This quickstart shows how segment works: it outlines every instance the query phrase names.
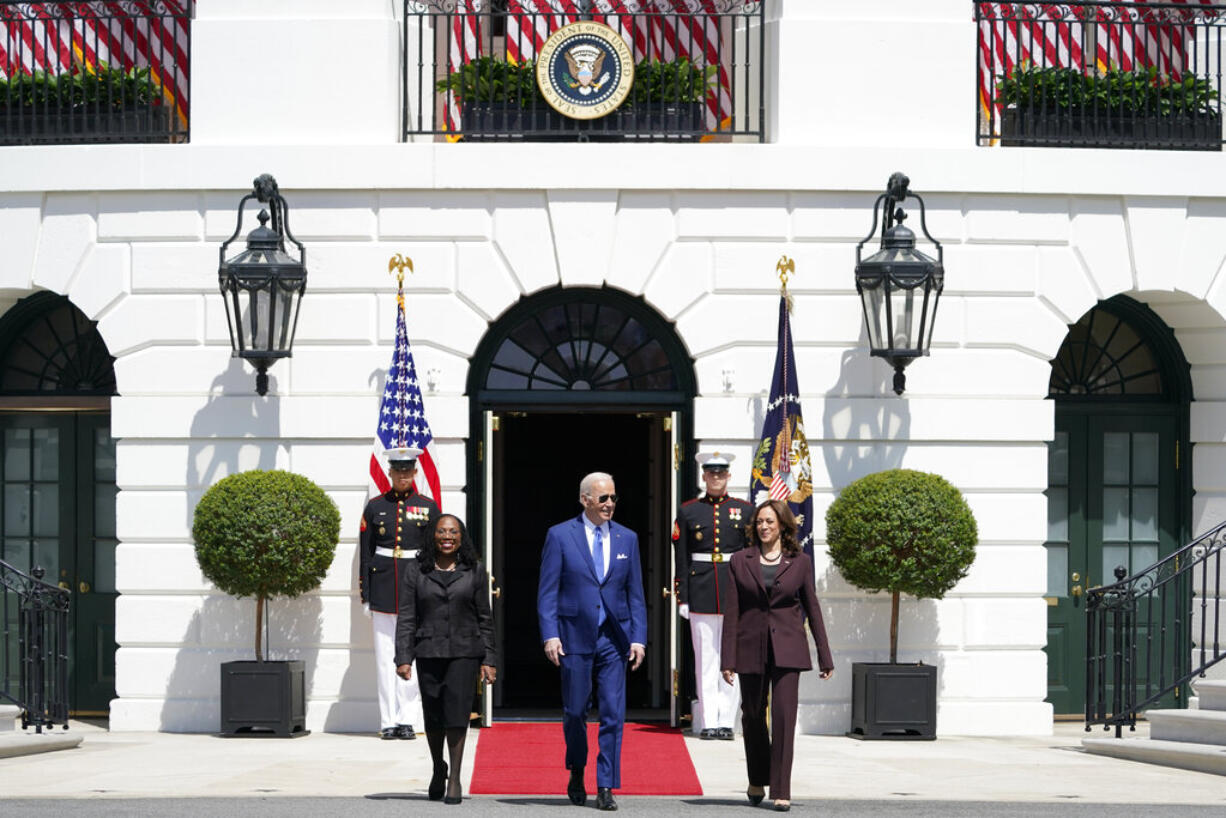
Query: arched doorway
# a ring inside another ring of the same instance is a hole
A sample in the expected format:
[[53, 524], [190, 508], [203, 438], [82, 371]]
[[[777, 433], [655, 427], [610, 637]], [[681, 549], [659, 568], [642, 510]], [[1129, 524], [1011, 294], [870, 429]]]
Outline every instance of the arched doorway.
[[696, 483], [689, 448], [696, 381], [692, 362], [672, 326], [642, 299], [611, 288], [557, 288], [522, 298], [490, 327], [471, 360], [468, 385], [471, 410], [468, 511], [474, 533], [486, 546], [496, 589], [495, 620], [503, 666], [486, 714], [500, 717], [556, 715], [561, 700], [557, 676], [541, 654], [536, 615], [536, 594], [540, 552], [547, 527], [579, 514], [578, 487], [581, 476], [596, 470], [612, 473], [622, 496], [615, 519], [638, 532], [648, 610], [649, 646], [646, 666], [628, 678], [628, 706], [632, 714], [678, 717], [675, 696], [678, 646], [670, 591], [672, 586], [671, 524], [679, 487]]
[[115, 446], [110, 434], [110, 397], [116, 393], [113, 360], [94, 323], [64, 297], [41, 291], [19, 301], [0, 318], [0, 491], [0, 558], [24, 572], [41, 565], [46, 580], [72, 590], [69, 627], [69, 702], [73, 715], [106, 715], [115, 692], [115, 493]]
[[1072, 326], [1053, 363], [1048, 396], [1056, 402], [1055, 438], [1049, 448], [1047, 565], [1048, 637], [1048, 698], [1057, 716], [1084, 717], [1086, 643], [1084, 590], [1115, 581], [1114, 570], [1120, 565], [1131, 575], [1172, 552], [1188, 540], [1191, 515], [1189, 406], [1192, 396], [1189, 366], [1171, 329], [1147, 306], [1124, 295], [1101, 302]]

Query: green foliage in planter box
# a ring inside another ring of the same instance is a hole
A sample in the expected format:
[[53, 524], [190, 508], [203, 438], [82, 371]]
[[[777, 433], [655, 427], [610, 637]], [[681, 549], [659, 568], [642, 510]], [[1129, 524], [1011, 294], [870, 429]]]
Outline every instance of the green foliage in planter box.
[[834, 564], [849, 583], [871, 592], [886, 591], [892, 595], [890, 661], [896, 663], [899, 595], [904, 592], [919, 598], [940, 598], [966, 575], [973, 561], [978, 537], [975, 518], [959, 490], [938, 475], [901, 468], [872, 474], [851, 483], [843, 489], [826, 513], [828, 551]]
[[332, 562], [340, 530], [340, 514], [335, 504], [320, 487], [306, 477], [284, 471], [251, 470], [229, 476], [215, 483], [203, 496], [195, 508], [192, 531], [198, 563], [205, 577], [221, 590], [238, 597], [256, 596], [255, 648], [257, 660], [262, 661], [261, 640], [264, 600], [276, 596], [295, 597], [318, 586]]
[[1078, 69], [1045, 67], [1040, 68], [1027, 61], [1012, 71], [996, 78], [997, 101], [1005, 106], [1027, 111], [1097, 114], [1105, 116], [1128, 115], [1216, 114], [1217, 92], [1207, 80], [1191, 74], [1179, 79], [1161, 73], [1154, 67], [1130, 71], [1110, 69], [1103, 73], [1085, 73]]
[[134, 107], [160, 106], [163, 100], [160, 86], [147, 68], [133, 68], [126, 70], [102, 63], [91, 70], [73, 66], [71, 71], [56, 73], [39, 70], [27, 75], [18, 73], [7, 79], [0, 79], [0, 109], [35, 108], [39, 110], [70, 110], [78, 108], [116, 110]]
[[714, 90], [718, 66], [698, 66], [685, 57], [671, 61], [645, 60], [636, 64], [634, 81], [629, 98], [630, 103], [690, 103], [703, 102]]
[[536, 63], [530, 59], [516, 64], [493, 57], [482, 56], [462, 65], [454, 72], [436, 82], [436, 89], [440, 94], [451, 90], [461, 102], [491, 102], [515, 104], [524, 108], [542, 100], [536, 84]]
[[[544, 104], [536, 82], [536, 62], [529, 60], [515, 64], [489, 55], [473, 59], [448, 76], [435, 82], [438, 93], [453, 92], [461, 102], [507, 103], [525, 108], [537, 103]], [[669, 102], [702, 102], [714, 89], [718, 68], [714, 66], [701, 67], [684, 57], [673, 61], [643, 60], [636, 65], [634, 82], [626, 104]]]

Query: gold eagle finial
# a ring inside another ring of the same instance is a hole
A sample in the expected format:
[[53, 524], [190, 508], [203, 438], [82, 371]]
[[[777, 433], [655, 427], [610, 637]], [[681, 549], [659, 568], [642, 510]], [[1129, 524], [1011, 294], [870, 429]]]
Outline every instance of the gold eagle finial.
[[784, 298], [786, 302], [789, 314], [792, 309], [792, 299], [787, 287], [789, 278], [795, 271], [795, 260], [783, 254], [776, 266], [781, 284], [781, 294]]
[[414, 272], [412, 259], [405, 257], [398, 252], [389, 259], [388, 268], [389, 273], [394, 271], [397, 272], [397, 280], [399, 284], [403, 283], [405, 268], [410, 272]]

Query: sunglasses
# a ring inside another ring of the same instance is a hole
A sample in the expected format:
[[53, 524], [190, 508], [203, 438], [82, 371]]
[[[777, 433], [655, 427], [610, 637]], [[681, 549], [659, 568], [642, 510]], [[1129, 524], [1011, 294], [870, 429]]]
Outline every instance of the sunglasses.
[[619, 495], [614, 493], [615, 494], [604, 494], [597, 496], [587, 495], [591, 498], [594, 499], [599, 503], [611, 502], [615, 504], [619, 502]]

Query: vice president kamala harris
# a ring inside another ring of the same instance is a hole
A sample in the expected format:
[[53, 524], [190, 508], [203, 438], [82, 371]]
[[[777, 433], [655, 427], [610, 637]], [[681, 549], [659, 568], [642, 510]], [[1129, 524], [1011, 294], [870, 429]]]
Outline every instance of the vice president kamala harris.
[[[770, 499], [757, 507], [748, 525], [749, 546], [731, 556], [730, 565], [734, 599], [726, 611], [721, 652], [724, 678], [730, 684], [739, 674], [742, 699], [742, 726], [749, 782], [747, 796], [754, 805], [762, 801], [768, 780], [775, 810], [790, 810], [790, 782], [797, 717], [799, 673], [812, 668], [804, 627], [806, 617], [816, 646], [821, 679], [830, 678], [834, 667], [815, 589], [813, 562], [798, 546], [796, 521], [786, 503]], [[766, 722], [767, 691], [771, 691], [771, 726], [769, 735]]]

